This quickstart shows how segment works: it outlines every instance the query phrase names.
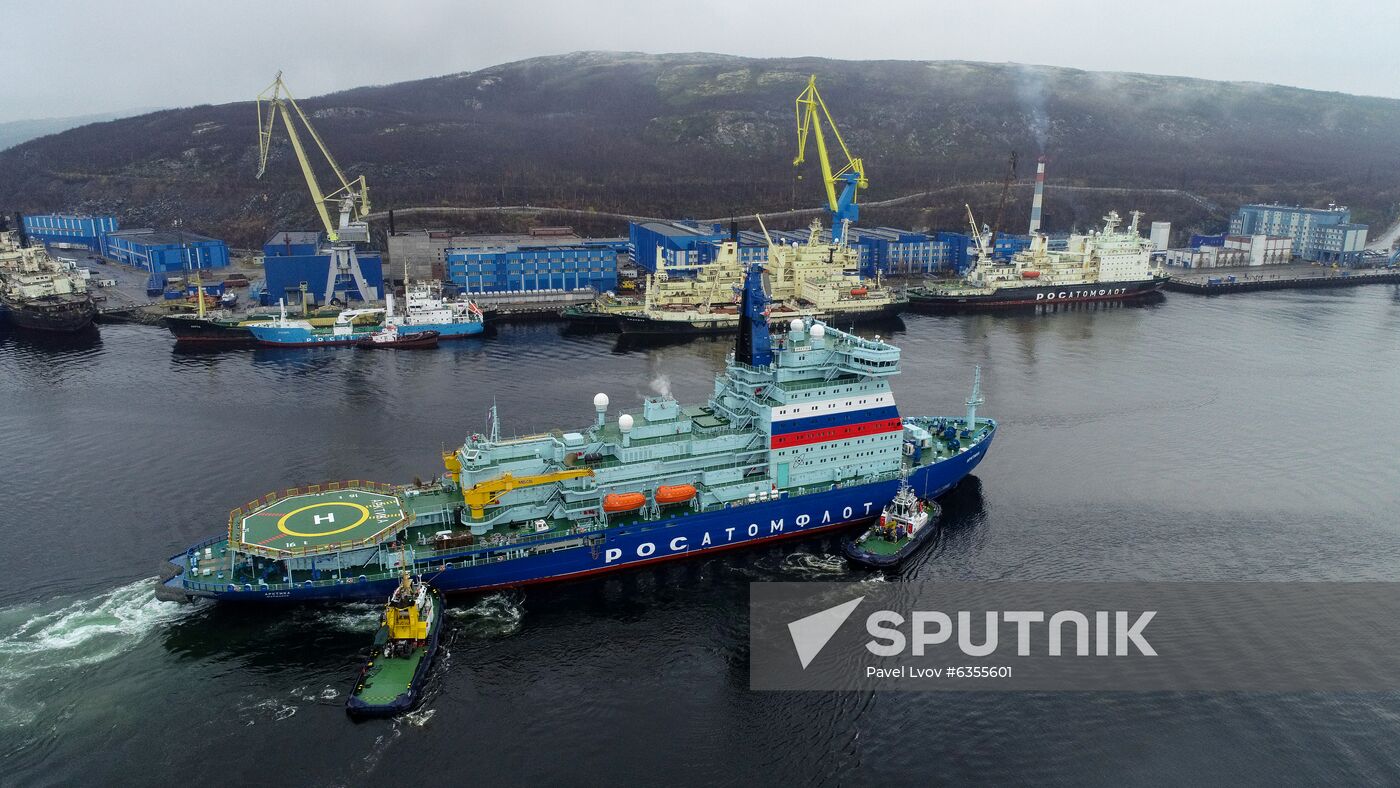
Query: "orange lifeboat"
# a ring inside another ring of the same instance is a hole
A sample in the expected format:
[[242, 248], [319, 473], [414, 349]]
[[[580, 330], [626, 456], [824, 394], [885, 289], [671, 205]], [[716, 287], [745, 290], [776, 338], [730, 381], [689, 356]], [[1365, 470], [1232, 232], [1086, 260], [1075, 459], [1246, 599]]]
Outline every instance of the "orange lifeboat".
[[856, 288], [851, 288], [850, 293], [853, 296], [866, 296], [868, 293], [868, 289], [865, 287], [854, 287]]
[[603, 501], [603, 508], [606, 513], [616, 513], [632, 511], [639, 509], [647, 502], [644, 494], [640, 492], [606, 494]]
[[664, 485], [657, 488], [655, 498], [658, 504], [666, 505], [685, 502], [694, 498], [696, 494], [696, 488], [688, 483], [679, 485]]
[[1020, 273], [1023, 279], [1036, 279], [1040, 277], [1041, 273], [1039, 270], [1024, 270]]

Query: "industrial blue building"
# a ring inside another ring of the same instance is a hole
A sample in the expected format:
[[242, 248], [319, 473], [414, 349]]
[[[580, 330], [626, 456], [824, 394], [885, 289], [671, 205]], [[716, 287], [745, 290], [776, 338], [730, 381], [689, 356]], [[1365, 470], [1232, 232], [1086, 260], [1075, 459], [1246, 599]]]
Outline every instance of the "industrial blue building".
[[283, 298], [291, 305], [300, 305], [302, 287], [305, 286], [308, 300], [317, 306], [334, 302], [347, 303], [358, 301], [377, 300], [383, 292], [384, 280], [382, 258], [377, 252], [355, 255], [366, 285], [374, 290], [368, 297], [360, 291], [352, 275], [348, 272], [337, 273], [332, 284], [331, 271], [333, 256], [328, 254], [296, 255], [281, 255], [266, 257], [264, 261], [265, 289], [258, 295], [262, 305], [274, 305]]
[[1366, 245], [1368, 225], [1351, 223], [1350, 211], [1344, 206], [1331, 205], [1324, 209], [1276, 205], [1253, 204], [1240, 207], [1231, 219], [1230, 235], [1260, 235], [1289, 237], [1293, 239], [1293, 254], [1304, 260], [1328, 263], [1352, 264], [1360, 261]]
[[66, 244], [84, 247], [100, 254], [105, 254], [105, 236], [118, 230], [118, 220], [112, 216], [70, 215], [48, 214], [46, 215], [23, 215], [23, 228], [28, 236], [49, 245]]
[[320, 249], [322, 233], [313, 231], [280, 231], [267, 240], [263, 247], [264, 257], [304, 256], [315, 255]]
[[662, 255], [667, 268], [678, 269], [700, 265], [709, 260], [718, 243], [728, 237], [728, 233], [718, 226], [709, 226], [687, 221], [631, 223], [629, 230], [629, 248], [634, 263], [640, 271], [650, 273], [655, 272], [658, 255]]
[[152, 273], [159, 273], [186, 270], [219, 268], [229, 266], [229, 251], [224, 241], [188, 232], [178, 233], [160, 230], [136, 229], [107, 233], [105, 256], [120, 263], [144, 269]]
[[602, 240], [586, 241], [572, 243], [526, 243], [491, 246], [448, 248], [445, 253], [448, 280], [466, 292], [493, 292], [506, 291], [592, 288], [600, 292], [616, 289], [618, 283], [617, 260], [622, 243]]

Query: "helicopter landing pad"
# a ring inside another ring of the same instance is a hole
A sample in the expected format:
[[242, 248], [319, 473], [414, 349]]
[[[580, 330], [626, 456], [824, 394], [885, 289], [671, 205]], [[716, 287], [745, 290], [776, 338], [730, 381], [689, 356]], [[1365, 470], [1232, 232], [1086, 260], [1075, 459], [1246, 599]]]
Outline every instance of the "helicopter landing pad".
[[401, 527], [409, 519], [402, 502], [395, 494], [352, 488], [312, 492], [288, 496], [247, 512], [237, 524], [239, 541], [253, 552], [294, 553], [375, 541]]

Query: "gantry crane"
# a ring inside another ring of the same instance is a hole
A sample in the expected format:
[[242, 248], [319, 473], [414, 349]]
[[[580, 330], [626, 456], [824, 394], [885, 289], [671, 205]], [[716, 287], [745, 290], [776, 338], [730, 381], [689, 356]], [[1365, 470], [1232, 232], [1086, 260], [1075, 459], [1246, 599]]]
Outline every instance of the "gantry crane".
[[[342, 276], [351, 279], [364, 300], [375, 300], [379, 298], [377, 290], [369, 286], [360, 269], [354, 243], [370, 241], [370, 232], [366, 217], [370, 209], [367, 184], [363, 175], [352, 180], [347, 178], [308, 118], [290, 94], [279, 71], [271, 85], [257, 96], [260, 160], [256, 177], [260, 179], [266, 171], [274, 131], [279, 114], [298, 160], [314, 205], [323, 223], [332, 258], [326, 290], [329, 298], [339, 289], [347, 289], [348, 281], [338, 288]], [[328, 194], [322, 190], [297, 128], [296, 119], [303, 125], [339, 182], [339, 186]], [[339, 211], [338, 223], [332, 221], [328, 207], [333, 202]]]
[[[809, 78], [809, 84], [796, 99], [796, 116], [798, 136], [798, 150], [793, 166], [800, 166], [804, 161], [805, 149], [809, 132], [815, 132], [816, 142], [828, 207], [832, 214], [832, 235], [834, 243], [841, 243], [847, 223], [853, 225], [859, 217], [858, 190], [869, 187], [862, 160], [852, 156], [817, 89], [814, 75]], [[833, 170], [822, 125], [824, 119], [846, 159], [846, 163], [838, 170]], [[842, 185], [839, 196], [836, 190], [838, 183]]]

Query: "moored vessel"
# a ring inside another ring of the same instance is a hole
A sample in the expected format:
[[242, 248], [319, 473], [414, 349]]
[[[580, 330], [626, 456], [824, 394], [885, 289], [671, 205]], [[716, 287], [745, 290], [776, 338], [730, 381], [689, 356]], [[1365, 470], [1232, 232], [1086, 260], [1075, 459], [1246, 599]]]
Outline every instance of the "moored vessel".
[[400, 332], [395, 325], [391, 324], [360, 339], [357, 343], [357, 347], [369, 349], [418, 349], [433, 348], [437, 346], [440, 336], [439, 332], [431, 330], [408, 332]]
[[[859, 254], [843, 241], [826, 241], [820, 221], [813, 220], [805, 244], [774, 243], [768, 234], [767, 288], [771, 297], [767, 315], [774, 325], [783, 326], [795, 318], [819, 318], [844, 325], [889, 317], [903, 305], [905, 298], [876, 279], [860, 276]], [[671, 275], [660, 260], [657, 272], [649, 277], [642, 308], [617, 315], [617, 324], [625, 334], [712, 334], [738, 332], [742, 318], [738, 303], [744, 275], [735, 228], [729, 240], [722, 242], [714, 260], [698, 268], [693, 277]]]
[[483, 313], [474, 302], [467, 298], [447, 299], [443, 297], [441, 283], [408, 282], [405, 287], [405, 296], [402, 313], [396, 313], [393, 293], [386, 293], [385, 325], [415, 332], [433, 331], [442, 339], [451, 339], [481, 334], [484, 327]]
[[910, 306], [935, 311], [953, 311], [1084, 302], [1127, 300], [1151, 295], [1161, 291], [1169, 277], [1151, 258], [1152, 243], [1138, 233], [1139, 212], [1133, 211], [1130, 226], [1120, 231], [1121, 219], [1115, 210], [1104, 217], [1103, 230], [1070, 236], [1065, 251], [1050, 251], [1044, 234], [1033, 235], [1030, 248], [1003, 262], [991, 259], [985, 240], [968, 211], [978, 255], [961, 281], [911, 289], [908, 295]]
[[279, 302], [280, 312], [275, 320], [246, 323], [247, 327], [259, 344], [277, 346], [304, 347], [352, 345], [378, 331], [377, 326], [361, 324], [357, 319], [363, 316], [383, 314], [385, 309], [379, 308], [344, 310], [337, 315], [332, 325], [328, 327], [317, 326], [308, 320], [288, 318], [285, 302]]
[[74, 264], [61, 262], [50, 257], [42, 244], [32, 244], [23, 231], [22, 219], [17, 216], [19, 227], [14, 231], [9, 231], [0, 219], [0, 316], [15, 326], [38, 331], [75, 332], [89, 327], [97, 313], [97, 306], [90, 293], [85, 271], [80, 271]]
[[164, 596], [256, 601], [370, 598], [389, 592], [403, 569], [428, 576], [443, 593], [483, 590], [570, 579], [838, 529], [874, 519], [904, 481], [927, 501], [947, 492], [982, 462], [998, 427], [969, 408], [965, 431], [948, 438], [945, 417], [900, 415], [889, 380], [899, 372], [900, 350], [887, 342], [859, 337], [811, 320], [793, 320], [784, 334], [769, 335], [765, 294], [756, 269], [747, 278], [741, 303], [744, 316], [734, 348], [708, 402], [686, 406], [667, 396], [648, 397], [639, 412], [610, 415], [607, 395], [594, 396], [592, 425], [503, 439], [494, 410], [488, 430], [443, 453], [444, 474], [428, 482], [397, 486], [359, 481], [297, 486], [250, 501], [230, 512], [226, 530], [175, 556], [159, 591]]
[[347, 700], [346, 712], [351, 716], [360, 719], [392, 716], [409, 711], [421, 700], [423, 688], [437, 654], [444, 617], [443, 601], [440, 594], [428, 584], [404, 571], [399, 584], [392, 592], [385, 607], [369, 658]]

